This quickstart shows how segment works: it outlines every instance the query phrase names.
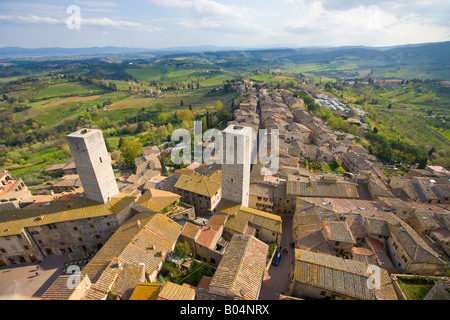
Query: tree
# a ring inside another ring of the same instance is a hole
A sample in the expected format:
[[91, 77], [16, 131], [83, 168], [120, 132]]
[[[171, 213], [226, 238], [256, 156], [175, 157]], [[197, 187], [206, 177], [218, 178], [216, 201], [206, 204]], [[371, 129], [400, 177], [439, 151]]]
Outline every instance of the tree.
[[212, 272], [211, 268], [209, 264], [205, 262], [201, 262], [193, 261], [189, 267], [187, 276], [184, 278], [183, 282], [193, 286], [197, 286], [203, 276], [211, 276]]
[[112, 148], [108, 140], [109, 139], [105, 139], [105, 143], [107, 151], [110, 153], [112, 152]]
[[375, 134], [377, 134], [379, 131], [377, 127], [374, 127], [373, 132]]
[[184, 122], [189, 122], [193, 120], [194, 118], [194, 113], [190, 110], [181, 110], [177, 112], [177, 117], [179, 121]]
[[433, 146], [431, 150], [430, 148], [429, 154], [428, 152], [429, 157], [433, 157], [431, 156], [436, 152], [436, 148], [434, 147]]
[[134, 166], [135, 160], [139, 155], [142, 149], [142, 144], [137, 141], [133, 139], [124, 139], [120, 150], [122, 153], [122, 157], [125, 164], [130, 167]]
[[175, 254], [180, 255], [178, 256], [186, 257], [190, 255], [191, 253], [191, 249], [187, 241], [178, 243], [175, 247], [175, 251], [174, 249]]
[[163, 104], [159, 102], [159, 103], [156, 104], [156, 108], [159, 113], [161, 113], [163, 108], [164, 108], [164, 104]]
[[428, 158], [423, 158], [425, 159], [420, 160], [419, 165], [417, 169], [426, 169], [428, 162]]
[[167, 123], [168, 117], [166, 113], [160, 113], [157, 118], [160, 123], [163, 124]]
[[359, 129], [357, 125], [353, 124], [350, 128], [350, 132], [348, 132], [355, 136], [358, 136], [359, 134]]

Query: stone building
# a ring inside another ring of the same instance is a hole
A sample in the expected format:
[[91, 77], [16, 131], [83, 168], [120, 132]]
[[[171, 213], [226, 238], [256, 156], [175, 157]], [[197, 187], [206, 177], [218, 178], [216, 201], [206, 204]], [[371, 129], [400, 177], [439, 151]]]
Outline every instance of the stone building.
[[83, 255], [98, 251], [120, 225], [134, 214], [131, 207], [134, 202], [135, 198], [120, 194], [114, 197], [105, 204], [100, 204], [78, 194], [72, 194], [47, 203], [38, 203], [30, 205], [24, 209], [8, 210], [0, 212], [0, 265], [5, 265], [38, 261], [52, 255], [71, 254]]
[[181, 175], [174, 186], [173, 191], [181, 196], [181, 201], [194, 206], [197, 214], [203, 214], [212, 215], [215, 208], [222, 198], [221, 178], [222, 174], [220, 170], [206, 176], [192, 171]]
[[405, 273], [411, 274], [428, 275], [434, 275], [442, 272], [442, 268], [444, 267], [444, 263], [436, 252], [408, 225], [405, 222], [404, 224], [392, 225], [388, 225], [391, 235], [387, 241], [386, 245], [389, 256], [395, 267]]
[[267, 261], [268, 245], [264, 243], [252, 236], [244, 235], [234, 235], [209, 285], [209, 291], [214, 294], [222, 295], [231, 298], [238, 298], [248, 300], [257, 300], [259, 296], [260, 291], [265, 272]]
[[252, 129], [248, 127], [231, 125], [223, 131], [224, 137], [223, 141], [224, 149], [224, 157], [222, 167], [222, 198], [235, 202], [247, 207], [248, 203], [250, 187], [250, 174], [252, 142]]
[[361, 300], [397, 300], [397, 296], [387, 271], [380, 269], [380, 276], [379, 289], [370, 289], [368, 283], [370, 279], [369, 265], [355, 260], [345, 259], [321, 253], [317, 253], [310, 251], [295, 249], [295, 260], [291, 268], [290, 275], [291, 284], [290, 289], [291, 293], [300, 298], [328, 299]]
[[12, 177], [8, 171], [2, 171], [0, 174], [0, 210], [9, 208], [18, 207], [19, 203], [27, 200], [33, 196], [24, 183], [22, 179], [17, 179]]
[[106, 146], [101, 130], [83, 129], [67, 136], [67, 140], [74, 159], [79, 177], [83, 186], [86, 197], [90, 199], [101, 203], [105, 203], [114, 196], [118, 194], [119, 191], [111, 164], [111, 159], [106, 148]]

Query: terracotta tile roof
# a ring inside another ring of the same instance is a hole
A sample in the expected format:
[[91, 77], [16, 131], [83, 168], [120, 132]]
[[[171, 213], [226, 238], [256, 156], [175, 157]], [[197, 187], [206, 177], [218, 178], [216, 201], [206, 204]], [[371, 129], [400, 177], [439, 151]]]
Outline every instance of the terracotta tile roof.
[[188, 222], [183, 226], [183, 228], [181, 234], [183, 236], [187, 238], [192, 239], [195, 241], [196, 241], [200, 233], [201, 227], [192, 223]]
[[[161, 214], [140, 213], [127, 221], [122, 225], [83, 269], [82, 273], [87, 274], [93, 283], [97, 281], [102, 273], [114, 258], [118, 258], [121, 261], [132, 264], [136, 264], [145, 263], [146, 274], [152, 274], [161, 262], [165, 259], [165, 255], [177, 240], [181, 232], [181, 226], [170, 219]], [[139, 219], [140, 227], [137, 222]]]
[[367, 283], [367, 279], [371, 276], [368, 272], [368, 265], [358, 261], [340, 258], [326, 254], [318, 253], [296, 249], [295, 252], [294, 271], [293, 276], [295, 281], [318, 288], [330, 291], [356, 299], [365, 300], [371, 300], [391, 298], [396, 299], [395, 291], [390, 283], [388, 273], [381, 269], [383, 281], [381, 290], [369, 290]]
[[282, 221], [280, 216], [275, 215], [258, 210], [246, 207], [239, 205], [233, 205], [228, 203], [216, 208], [217, 211], [225, 213], [229, 215], [228, 219], [226, 223], [226, 228], [238, 233], [244, 234], [247, 227], [249, 223], [281, 234], [282, 232]]
[[173, 283], [169, 282], [167, 282], [162, 288], [158, 295], [158, 300], [194, 300], [195, 298], [195, 290], [191, 288]]
[[158, 212], [162, 210], [171, 204], [180, 199], [181, 196], [170, 192], [156, 189], [149, 189], [138, 199], [137, 203], [145, 207], [154, 212]]
[[160, 292], [162, 285], [162, 283], [139, 283], [134, 290], [130, 298], [130, 300], [157, 300], [159, 292]]
[[41, 297], [42, 300], [68, 300], [72, 295], [75, 292], [76, 288], [70, 289], [67, 284], [70, 280], [69, 277], [73, 276], [71, 275], [67, 275], [63, 274], [58, 277], [44, 293]]
[[328, 240], [356, 244], [356, 242], [346, 222], [342, 221], [325, 221], [323, 230], [325, 231]]
[[304, 197], [343, 198], [359, 198], [359, 194], [357, 189], [357, 185], [353, 183], [343, 182], [330, 183], [319, 181], [289, 181], [288, 180], [286, 194]]
[[351, 233], [356, 237], [362, 237], [366, 236], [366, 232], [362, 222], [362, 216], [358, 214], [354, 214], [356, 215], [348, 215], [345, 220], [350, 229]]
[[78, 175], [66, 175], [56, 181], [52, 186], [55, 187], [69, 187], [78, 188], [82, 186], [81, 181]]
[[120, 273], [111, 289], [112, 293], [120, 295], [122, 300], [129, 300], [135, 288], [138, 284], [141, 279], [141, 275], [143, 270], [143, 265], [131, 264], [125, 263]]
[[222, 226], [224, 227], [228, 218], [228, 216], [227, 214], [219, 213], [215, 213], [210, 219], [206, 226], [208, 226], [212, 227], [215, 230], [219, 230]]
[[174, 187], [179, 189], [188, 191], [194, 193], [210, 197], [214, 196], [221, 188], [221, 184], [218, 179], [218, 176], [214, 176], [214, 179], [209, 177], [195, 173], [191, 175], [182, 174], [176, 183]]
[[215, 239], [218, 233], [218, 231], [211, 228], [212, 227], [206, 227], [206, 226], [201, 228], [200, 233], [197, 238], [196, 243], [197, 243], [205, 247], [210, 249], [214, 249], [213, 246], [217, 243], [214, 243], [214, 239]]
[[417, 263], [427, 263], [434, 264], [443, 265], [443, 261], [439, 257], [439, 256], [408, 224], [394, 226], [389, 224], [389, 228], [391, 232], [395, 237], [406, 252], [411, 260]]
[[371, 250], [375, 253], [378, 265], [386, 269], [395, 270], [395, 267], [389, 257], [384, 247], [383, 243], [377, 240], [367, 237], [366, 240], [367, 244]]
[[234, 235], [231, 240], [229, 245], [216, 270], [210, 284], [210, 291], [214, 293], [214, 288], [220, 288], [232, 291], [236, 295], [248, 300], [257, 300], [262, 282], [265, 269], [268, 250], [269, 246], [252, 236]]
[[121, 270], [122, 265], [119, 259], [113, 259], [105, 269], [100, 276], [96, 282], [92, 284], [92, 285], [87, 292], [83, 299], [84, 300], [104, 300], [108, 294], [116, 279], [119, 275]]
[[72, 221], [82, 219], [91, 218], [116, 214], [132, 203], [136, 198], [122, 194], [118, 194], [105, 204], [100, 204], [79, 195], [72, 195], [67, 199], [60, 198], [50, 202], [37, 205], [29, 208], [10, 210], [3, 210], [0, 214], [0, 236], [4, 236], [20, 234], [24, 227], [29, 227], [38, 226], [67, 221]]
[[199, 288], [209, 289], [210, 282], [212, 281], [212, 277], [204, 276], [203, 276], [197, 286]]

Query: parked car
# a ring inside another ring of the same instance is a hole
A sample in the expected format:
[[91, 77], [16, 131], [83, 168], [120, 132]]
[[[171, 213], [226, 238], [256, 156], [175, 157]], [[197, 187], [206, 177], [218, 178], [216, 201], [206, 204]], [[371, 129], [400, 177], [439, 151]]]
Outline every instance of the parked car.
[[281, 253], [279, 252], [277, 252], [274, 257], [273, 260], [272, 264], [275, 266], [278, 266], [280, 262], [281, 258]]

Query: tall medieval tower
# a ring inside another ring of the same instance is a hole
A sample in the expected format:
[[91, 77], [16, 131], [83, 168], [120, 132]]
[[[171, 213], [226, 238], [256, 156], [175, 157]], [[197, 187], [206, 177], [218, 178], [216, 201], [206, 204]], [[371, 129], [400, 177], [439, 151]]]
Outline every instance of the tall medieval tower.
[[252, 148], [252, 141], [253, 137], [251, 128], [237, 125], [229, 125], [223, 132], [223, 153], [222, 176], [222, 198], [229, 200], [242, 205], [248, 208], [250, 183], [250, 172]]
[[76, 169], [84, 189], [85, 196], [90, 199], [101, 203], [105, 203], [112, 197], [118, 194], [119, 191], [111, 164], [111, 159], [107, 151], [103, 136], [101, 130], [86, 129], [82, 129], [67, 136], [67, 140], [76, 165]]

